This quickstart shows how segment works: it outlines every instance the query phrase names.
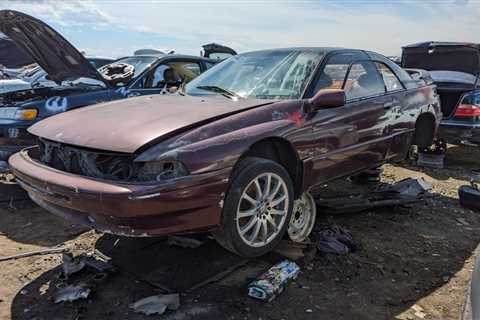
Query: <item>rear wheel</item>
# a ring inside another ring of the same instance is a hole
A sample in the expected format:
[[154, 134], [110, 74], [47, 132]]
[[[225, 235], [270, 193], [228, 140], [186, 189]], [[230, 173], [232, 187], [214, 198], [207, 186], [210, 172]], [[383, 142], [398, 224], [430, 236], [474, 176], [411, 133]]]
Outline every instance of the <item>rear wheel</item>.
[[227, 249], [241, 256], [252, 257], [263, 255], [274, 248], [282, 238], [289, 223], [293, 205], [293, 184], [287, 171], [279, 164], [273, 161], [259, 158], [246, 158], [240, 162], [232, 175], [231, 183], [227, 192], [224, 203], [221, 228], [214, 233], [216, 240]]

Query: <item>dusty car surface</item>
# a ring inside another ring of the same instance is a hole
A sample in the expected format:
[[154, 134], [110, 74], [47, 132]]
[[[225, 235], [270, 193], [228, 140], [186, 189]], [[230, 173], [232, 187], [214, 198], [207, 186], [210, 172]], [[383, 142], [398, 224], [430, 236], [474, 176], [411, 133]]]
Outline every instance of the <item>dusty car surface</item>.
[[375, 53], [357, 50], [326, 48], [288, 48], [254, 52], [237, 55], [215, 66], [186, 85], [179, 96], [145, 96], [78, 109], [49, 118], [32, 126], [28, 131], [39, 138], [40, 146], [26, 149], [12, 156], [9, 162], [18, 180], [35, 202], [55, 214], [99, 230], [127, 236], [159, 236], [184, 233], [211, 231], [220, 244], [239, 255], [254, 256], [263, 254], [275, 246], [288, 228], [288, 234], [294, 238], [304, 238], [311, 231], [312, 209], [311, 192], [316, 186], [333, 179], [378, 166], [386, 161], [398, 161], [404, 159], [412, 143], [423, 145], [431, 143], [440, 119], [439, 103], [433, 86], [412, 79], [407, 72], [385, 57]]
[[218, 61], [202, 57], [172, 54], [154, 55], [140, 55], [122, 58], [97, 70], [97, 66], [103, 65], [105, 59], [101, 58], [88, 59], [58, 33], [40, 20], [19, 12], [3, 9], [0, 13], [0, 30], [20, 47], [30, 54], [37, 63], [48, 75], [48, 79], [59, 85], [52, 87], [39, 87], [0, 94], [0, 166], [5, 163], [9, 156], [27, 146], [35, 145], [35, 139], [25, 130], [32, 124], [55, 114], [97, 103], [122, 99], [138, 95], [163, 94], [169, 93], [169, 89], [189, 81], [215, 64]]
[[480, 145], [480, 85], [479, 81], [480, 71], [480, 45], [471, 43], [443, 42], [425, 42], [404, 47], [402, 57], [402, 67], [407, 68], [415, 68], [427, 70], [437, 86], [437, 90], [440, 97], [444, 120], [440, 124], [440, 134], [447, 142], [458, 144], [462, 143]]

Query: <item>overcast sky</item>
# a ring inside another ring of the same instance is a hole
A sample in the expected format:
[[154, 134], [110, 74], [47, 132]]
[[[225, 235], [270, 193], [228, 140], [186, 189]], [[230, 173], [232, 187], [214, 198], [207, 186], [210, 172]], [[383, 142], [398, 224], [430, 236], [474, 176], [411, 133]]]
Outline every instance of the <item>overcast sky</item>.
[[178, 53], [199, 54], [201, 44], [213, 42], [229, 45], [240, 52], [265, 48], [299, 46], [334, 46], [369, 49], [389, 55], [399, 54], [402, 45], [429, 40], [480, 42], [480, 0], [371, 0], [263, 1], [246, 0], [226, 1], [203, 0], [147, 1], [106, 0], [98, 1], [2, 0], [0, 8], [18, 10], [32, 15], [46, 22], [76, 46], [90, 55], [99, 55], [115, 57], [127, 55], [140, 48], [174, 48]]

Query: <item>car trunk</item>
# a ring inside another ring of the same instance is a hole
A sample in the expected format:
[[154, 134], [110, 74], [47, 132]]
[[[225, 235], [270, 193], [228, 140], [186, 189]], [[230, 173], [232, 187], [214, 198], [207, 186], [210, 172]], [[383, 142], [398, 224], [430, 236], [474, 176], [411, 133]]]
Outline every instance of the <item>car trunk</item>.
[[445, 119], [454, 116], [456, 109], [459, 104], [461, 99], [464, 94], [477, 88], [478, 81], [477, 77], [480, 72], [480, 46], [466, 43], [445, 43], [427, 42], [403, 47], [402, 58], [402, 67], [406, 68], [423, 69], [429, 71], [432, 79], [437, 86], [437, 91], [440, 97], [442, 110]]
[[457, 106], [458, 106], [463, 95], [473, 89], [472, 87], [458, 86], [452, 86], [452, 84], [446, 83], [436, 83], [437, 87], [437, 91], [440, 97], [441, 104], [441, 108], [444, 118], [448, 118], [452, 117], [455, 113]]

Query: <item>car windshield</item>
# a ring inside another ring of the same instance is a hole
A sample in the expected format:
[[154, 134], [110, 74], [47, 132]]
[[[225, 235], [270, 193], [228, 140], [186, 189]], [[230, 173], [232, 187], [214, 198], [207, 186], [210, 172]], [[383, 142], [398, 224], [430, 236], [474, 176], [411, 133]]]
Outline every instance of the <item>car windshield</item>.
[[128, 57], [120, 59], [114, 62], [115, 64], [118, 63], [122, 63], [129, 64], [134, 66], [134, 74], [133, 78], [137, 77], [139, 75], [145, 70], [154, 62], [158, 59], [156, 57], [148, 56], [131, 56], [133, 57]]
[[323, 56], [322, 52], [311, 50], [287, 49], [252, 52], [239, 55], [232, 57], [210, 69], [189, 83], [185, 88], [185, 94], [192, 95], [228, 94], [245, 98], [270, 99], [297, 99], [301, 97], [304, 90], [317, 65]]

